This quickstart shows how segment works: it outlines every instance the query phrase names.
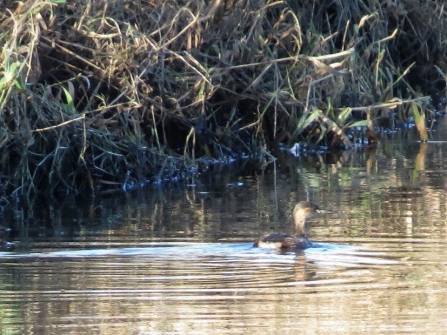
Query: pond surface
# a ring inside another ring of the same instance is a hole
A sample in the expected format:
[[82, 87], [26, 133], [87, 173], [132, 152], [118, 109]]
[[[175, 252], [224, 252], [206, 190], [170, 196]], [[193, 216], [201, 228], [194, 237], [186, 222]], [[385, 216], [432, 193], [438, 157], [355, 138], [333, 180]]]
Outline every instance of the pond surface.
[[[3, 212], [3, 225], [13, 227], [12, 238], [20, 247], [13, 252], [0, 253], [0, 329], [2, 334], [246, 334], [254, 333], [309, 334], [423, 334], [443, 334], [447, 328], [447, 194], [447, 146], [439, 132], [431, 143], [421, 144], [414, 139], [384, 139], [378, 147], [358, 149], [338, 155], [283, 155], [273, 164], [255, 168], [233, 164], [222, 168], [214, 167], [186, 186], [174, 185], [158, 188], [154, 187], [130, 193], [61, 199], [47, 203], [37, 201], [14, 211]], [[308, 221], [309, 237], [319, 245], [303, 252], [283, 254], [270, 250], [252, 248], [252, 242], [263, 233], [291, 231], [291, 212], [295, 203], [307, 198], [334, 212], [317, 216]]]

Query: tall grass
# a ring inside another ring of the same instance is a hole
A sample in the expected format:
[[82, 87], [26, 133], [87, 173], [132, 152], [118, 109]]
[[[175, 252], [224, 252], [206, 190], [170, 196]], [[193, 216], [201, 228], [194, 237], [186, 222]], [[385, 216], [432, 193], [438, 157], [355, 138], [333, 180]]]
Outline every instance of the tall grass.
[[179, 179], [216, 160], [251, 155], [271, 159], [270, 150], [280, 144], [290, 145], [297, 142], [346, 148], [354, 145], [348, 131], [350, 127], [367, 127], [370, 141], [378, 140], [373, 131], [380, 125], [404, 122], [414, 111], [431, 114], [428, 95], [444, 87], [447, 19], [443, 2], [406, 0], [398, 2], [365, 0], [320, 2], [308, 1], [199, 0], [183, 1], [36, 1], [14, 2], [9, 0], [0, 5], [0, 42], [2, 46], [0, 61], [0, 138], [2, 193], [29, 194], [42, 190], [71, 192], [106, 187], [133, 187], [145, 182]]

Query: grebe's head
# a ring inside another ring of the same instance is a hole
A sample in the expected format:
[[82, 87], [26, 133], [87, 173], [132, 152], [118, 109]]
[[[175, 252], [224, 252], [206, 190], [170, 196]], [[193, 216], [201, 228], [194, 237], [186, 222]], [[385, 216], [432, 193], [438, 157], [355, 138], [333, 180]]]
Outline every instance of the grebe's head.
[[296, 235], [305, 235], [305, 221], [316, 213], [321, 212], [327, 212], [320, 209], [319, 206], [309, 201], [301, 201], [295, 205], [293, 212], [293, 218], [295, 223]]

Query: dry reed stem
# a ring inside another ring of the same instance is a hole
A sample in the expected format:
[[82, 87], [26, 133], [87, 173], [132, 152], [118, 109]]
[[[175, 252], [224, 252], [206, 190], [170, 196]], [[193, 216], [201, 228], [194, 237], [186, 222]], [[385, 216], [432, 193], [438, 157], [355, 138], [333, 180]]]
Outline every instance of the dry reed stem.
[[[8, 176], [10, 189], [31, 190], [50, 187], [51, 191], [66, 188], [72, 190], [118, 185], [124, 188], [133, 187], [147, 180], [183, 178], [188, 172], [182, 166], [196, 166], [199, 159], [232, 157], [243, 154], [265, 153], [265, 149], [281, 143], [290, 145], [299, 140], [348, 148], [347, 132], [349, 127], [365, 120], [356, 120], [351, 112], [361, 112], [374, 123], [379, 114], [393, 111], [404, 118], [408, 116], [408, 106], [429, 98], [407, 79], [427, 58], [432, 50], [444, 56], [447, 25], [442, 2], [434, 1], [424, 7], [410, 0], [397, 3], [360, 0], [323, 3], [239, 0], [227, 1], [157, 1], [145, 2], [69, 1], [64, 5], [30, 0], [10, 8], [0, 6], [0, 39], [3, 44], [0, 67], [0, 103], [3, 113], [0, 125], [0, 149], [3, 155], [2, 174]], [[444, 62], [435, 60], [436, 74], [442, 76], [447, 70]]]

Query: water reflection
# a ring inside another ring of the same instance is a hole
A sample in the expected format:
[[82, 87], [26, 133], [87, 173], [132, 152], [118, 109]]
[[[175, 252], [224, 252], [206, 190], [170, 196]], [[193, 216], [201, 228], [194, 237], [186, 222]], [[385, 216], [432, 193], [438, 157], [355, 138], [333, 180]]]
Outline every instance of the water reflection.
[[[447, 204], [445, 176], [447, 157], [444, 153], [445, 143], [398, 142], [390, 138], [374, 149], [359, 149], [334, 156], [307, 154], [296, 157], [284, 155], [273, 165], [210, 167], [198, 180], [189, 180], [189, 187], [172, 186], [94, 197], [66, 197], [58, 201], [28, 203], [11, 211], [3, 210], [3, 225], [13, 228], [11, 238], [19, 244], [18, 251], [0, 254], [0, 327], [4, 334], [63, 334], [67, 333], [136, 334], [232, 334], [257, 332], [316, 333], [443, 333], [446, 326], [447, 299], [445, 239], [447, 235], [446, 212]], [[317, 247], [296, 253], [280, 254], [274, 251], [252, 248], [252, 241], [268, 232], [289, 232], [291, 225], [290, 212], [297, 201], [310, 199], [335, 213], [312, 218], [308, 225], [310, 237]]]
[[[166, 245], [162, 247], [52, 252], [30, 255], [3, 255], [1, 282], [8, 277], [15, 280], [2, 287], [2, 304], [16, 304], [20, 311], [28, 310], [29, 315], [24, 319], [12, 312], [5, 324], [10, 330], [17, 322], [25, 327], [19, 331], [53, 334], [100, 331], [106, 333], [136, 331], [148, 332], [201, 333], [207, 331], [230, 332], [262, 330], [267, 331], [281, 323], [281, 329], [292, 332], [303, 324], [310, 327], [309, 333], [318, 329], [328, 330], [334, 324], [343, 323], [343, 330], [351, 332], [368, 328], [371, 306], [382, 307], [373, 313], [381, 315], [385, 307], [392, 310], [388, 316], [392, 324], [399, 324], [400, 309], [419, 310], [421, 301], [414, 296], [431, 294], [423, 285], [429, 275], [423, 271], [408, 273], [406, 269], [414, 265], [407, 257], [397, 257], [394, 253], [378, 252], [374, 245], [364, 249], [327, 244], [296, 254], [280, 255], [270, 251], [252, 248], [250, 244], [224, 244]], [[417, 330], [424, 330], [427, 324], [420, 324]], [[408, 294], [413, 297], [409, 302], [403, 297]], [[322, 323], [315, 324], [315, 314]], [[433, 298], [440, 293], [433, 289]], [[37, 321], [31, 325], [26, 319]], [[405, 318], [401, 324], [409, 322]], [[101, 327], [97, 328], [100, 319]]]

